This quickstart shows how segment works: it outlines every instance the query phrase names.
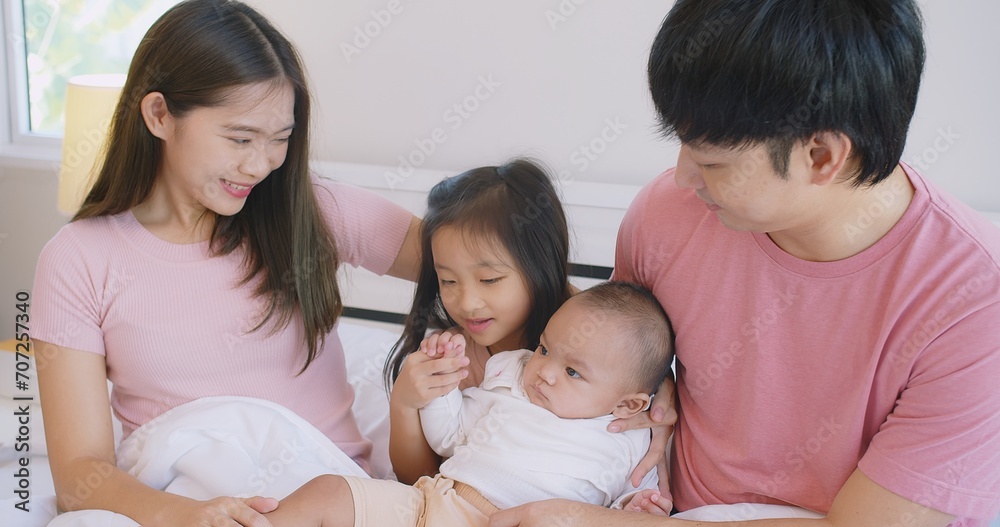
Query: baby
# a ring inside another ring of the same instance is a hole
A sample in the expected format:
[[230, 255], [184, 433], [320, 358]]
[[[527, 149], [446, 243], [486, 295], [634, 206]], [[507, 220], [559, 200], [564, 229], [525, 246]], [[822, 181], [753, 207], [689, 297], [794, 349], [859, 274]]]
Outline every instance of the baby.
[[[650, 472], [638, 489], [632, 488], [627, 479], [649, 447], [649, 430], [609, 433], [606, 428], [612, 420], [634, 416], [648, 407], [652, 394], [671, 370], [673, 334], [666, 314], [650, 292], [627, 282], [607, 282], [585, 290], [566, 301], [547, 322], [536, 351], [521, 350], [498, 353], [489, 359], [482, 387], [451, 391], [420, 410], [422, 428], [430, 446], [446, 459], [436, 477], [422, 477], [413, 487], [392, 481], [326, 475], [315, 478], [286, 498], [275, 511], [266, 515], [274, 526], [412, 526], [487, 525], [489, 515], [500, 509], [549, 498], [570, 499], [594, 504], [640, 510], [628, 502], [642, 489], [644, 497], [656, 492], [656, 470]], [[462, 336], [449, 336], [454, 347], [464, 347]], [[656, 502], [669, 513], [669, 499], [665, 495]]]

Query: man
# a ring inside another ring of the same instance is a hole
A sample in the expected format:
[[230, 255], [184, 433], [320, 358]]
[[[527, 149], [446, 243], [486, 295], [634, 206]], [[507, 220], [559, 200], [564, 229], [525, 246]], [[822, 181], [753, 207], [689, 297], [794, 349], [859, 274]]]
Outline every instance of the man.
[[[619, 233], [615, 278], [635, 281], [653, 290], [671, 318], [677, 333], [678, 416], [671, 462], [671, 489], [678, 510], [723, 503], [793, 504], [826, 515], [819, 519], [757, 520], [756, 526], [986, 526], [1000, 503], [1000, 363], [1000, 230], [899, 162], [916, 101], [925, 54], [920, 15], [914, 0], [845, 0], [813, 2], [798, 0], [679, 0], [665, 20], [652, 48], [648, 73], [652, 96], [665, 131], [682, 141], [677, 165], [644, 188], [631, 206]], [[688, 525], [693, 523], [652, 514], [622, 513], [551, 500], [496, 513], [490, 525]]]

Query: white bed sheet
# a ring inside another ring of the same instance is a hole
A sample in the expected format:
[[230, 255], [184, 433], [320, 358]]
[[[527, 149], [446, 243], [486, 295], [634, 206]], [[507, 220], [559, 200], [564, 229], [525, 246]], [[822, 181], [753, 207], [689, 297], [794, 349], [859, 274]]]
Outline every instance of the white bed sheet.
[[[0, 351], [0, 371], [5, 375], [0, 385], [0, 488], [13, 489], [0, 494], [0, 526], [33, 527], [44, 527], [55, 514], [54, 490], [48, 461], [33, 361], [31, 365], [29, 391], [16, 390], [13, 378], [16, 357], [14, 353]], [[388, 456], [388, 399], [381, 380], [382, 365], [399, 333], [370, 325], [362, 321], [357, 322], [345, 318], [340, 323], [339, 332], [344, 346], [349, 380], [355, 388], [356, 395], [353, 407], [362, 433], [374, 442], [372, 468], [378, 477], [393, 477]], [[25, 511], [16, 507], [23, 499], [11, 494], [20, 479], [15, 477], [21, 457], [28, 457], [27, 489], [30, 493]], [[28, 410], [30, 431], [29, 440], [20, 442], [29, 446], [28, 456], [24, 456], [25, 452], [16, 450], [19, 425], [17, 413], [21, 409]], [[13, 397], [33, 397], [35, 401], [15, 401]], [[121, 438], [121, 425], [116, 421], [116, 438]]]

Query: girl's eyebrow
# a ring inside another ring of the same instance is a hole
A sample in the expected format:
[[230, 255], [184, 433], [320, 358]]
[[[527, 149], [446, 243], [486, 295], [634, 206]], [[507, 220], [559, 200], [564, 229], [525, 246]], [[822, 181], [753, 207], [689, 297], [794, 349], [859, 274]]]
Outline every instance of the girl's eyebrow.
[[513, 267], [503, 262], [487, 261], [481, 261], [476, 264], [476, 268], [488, 268], [496, 270], [509, 269]]
[[[231, 132], [243, 132], [255, 134], [263, 134], [264, 132], [259, 128], [247, 125], [237, 124], [224, 125], [224, 130]], [[279, 134], [283, 132], [292, 130], [295, 128], [295, 124], [293, 123], [275, 132], [275, 134]]]
[[[475, 268], [486, 268], [496, 270], [512, 269], [513, 267], [507, 264], [501, 262], [481, 261], [475, 264]], [[434, 267], [441, 270], [451, 271], [452, 270], [448, 267], [435, 262]]]

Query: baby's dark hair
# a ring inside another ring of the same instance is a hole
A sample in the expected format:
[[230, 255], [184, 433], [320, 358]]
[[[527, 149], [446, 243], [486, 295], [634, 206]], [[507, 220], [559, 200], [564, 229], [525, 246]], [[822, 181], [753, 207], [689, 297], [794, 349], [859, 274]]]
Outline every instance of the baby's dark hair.
[[674, 353], [674, 333], [667, 314], [650, 291], [634, 283], [621, 281], [610, 281], [602, 283], [578, 293], [576, 297], [582, 304], [607, 316], [613, 330], [623, 333], [622, 345], [628, 347], [634, 364], [634, 389], [653, 395], [670, 371]]
[[418, 348], [428, 329], [444, 329], [458, 325], [447, 314], [441, 300], [439, 283], [432, 252], [431, 238], [443, 226], [457, 227], [472, 241], [488, 251], [490, 247], [502, 247], [511, 255], [531, 296], [531, 311], [525, 325], [523, 348], [535, 348], [547, 321], [569, 296], [568, 269], [569, 236], [565, 214], [550, 177], [535, 163], [526, 159], [515, 159], [503, 165], [477, 168], [443, 180], [432, 188], [428, 196], [428, 207], [423, 220], [421, 234], [422, 260], [411, 310], [406, 319], [403, 334], [390, 353], [384, 371], [387, 388], [391, 388], [406, 356]]

